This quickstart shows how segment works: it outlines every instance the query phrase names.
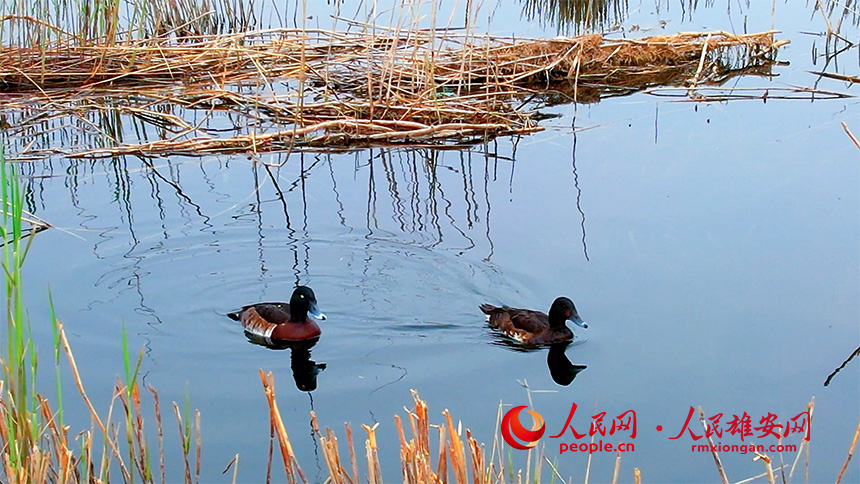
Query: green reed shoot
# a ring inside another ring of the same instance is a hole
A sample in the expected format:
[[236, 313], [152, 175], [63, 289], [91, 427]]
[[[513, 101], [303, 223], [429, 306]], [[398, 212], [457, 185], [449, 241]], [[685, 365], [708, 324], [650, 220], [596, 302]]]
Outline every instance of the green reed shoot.
[[13, 469], [22, 465], [28, 450], [27, 427], [27, 365], [26, 328], [24, 322], [24, 309], [22, 301], [21, 280], [21, 265], [23, 261], [20, 243], [22, 234], [20, 214], [23, 209], [23, 202], [13, 169], [6, 165], [2, 148], [0, 146], [0, 182], [2, 186], [0, 192], [3, 202], [3, 223], [0, 227], [0, 235], [3, 239], [3, 269], [5, 273], [7, 350], [4, 356], [3, 372], [7, 387], [5, 398], [8, 398], [13, 411], [6, 414], [10, 443], [9, 453]]
[[121, 335], [125, 381], [124, 388], [117, 391], [123, 391], [125, 395], [122, 399], [125, 411], [126, 421], [126, 427], [127, 449], [129, 461], [135, 463], [143, 481], [152, 482], [152, 475], [148, 449], [143, 431], [143, 422], [139, 407], [139, 388], [137, 384], [137, 379], [144, 355], [144, 351], [142, 347], [135, 364], [132, 369], [126, 328], [123, 324]]
[[23, 212], [24, 199], [18, 182], [16, 170], [5, 163], [3, 147], [0, 145], [0, 194], [3, 206], [2, 221], [0, 232], [3, 242], [3, 257], [2, 262], [5, 275], [7, 334], [7, 350], [3, 358], [3, 378], [6, 383], [4, 398], [8, 405], [5, 413], [6, 425], [9, 433], [8, 452], [12, 468], [16, 470], [27, 466], [32, 445], [38, 442], [39, 435], [38, 414], [38, 401], [33, 390], [37, 366], [37, 360], [29, 334], [23, 300], [22, 279], [22, 265], [32, 239], [23, 248], [20, 241], [24, 236], [21, 219]]
[[60, 428], [64, 427], [63, 413], [61, 375], [60, 370], [60, 364], [61, 344], [55, 309], [50, 288], [49, 286], [48, 291], [48, 295], [52, 327], [54, 351], [54, 357], [56, 369], [56, 388], [57, 410], [56, 418]]
[[134, 367], [132, 371], [130, 360], [130, 353], [128, 345], [128, 339], [125, 325], [122, 325], [121, 339], [123, 351], [123, 357], [125, 377], [125, 388], [128, 398], [131, 398], [134, 387], [137, 386], [137, 379], [144, 355], [144, 350], [142, 347]]
[[[118, 427], [112, 423], [113, 403], [104, 419], [97, 414], [85, 391], [61, 323], [57, 318], [50, 289], [48, 293], [52, 324], [58, 409], [51, 409], [47, 400], [38, 395], [36, 385], [37, 363], [36, 351], [23, 300], [22, 275], [23, 263], [32, 242], [35, 229], [27, 229], [23, 222], [25, 197], [16, 167], [5, 162], [3, 148], [0, 144], [0, 204], [3, 208], [0, 218], [0, 238], [6, 295], [7, 344], [0, 355], [0, 431], [2, 439], [0, 482], [25, 483], [111, 481], [111, 470], [119, 466], [121, 482], [134, 482], [134, 468], [144, 483], [154, 482], [140, 405], [138, 378], [144, 355], [143, 348], [134, 363], [128, 345], [128, 336], [124, 327], [122, 333], [124, 380], [118, 382], [115, 395], [123, 404], [125, 412], [128, 462], [134, 466], [127, 467], [118, 440]], [[104, 440], [100, 456], [94, 448], [94, 439], [99, 433], [87, 431], [78, 434], [79, 446], [76, 457], [70, 448], [62, 410], [62, 384], [60, 368], [60, 350], [66, 353], [73, 378]], [[190, 399], [186, 394], [186, 420], [184, 427], [177, 409], [187, 477], [191, 475], [188, 456], [192, 448], [192, 415], [188, 409]], [[154, 394], [159, 435], [159, 460], [164, 476], [160, 420], [156, 393], [150, 389]], [[197, 478], [200, 473], [200, 444], [199, 415], [197, 411], [195, 422], [197, 441]]]
[[183, 412], [184, 418], [184, 427], [182, 439], [183, 451], [186, 456], [190, 453], [191, 443], [191, 422], [190, 399], [190, 395], [186, 384]]
[[[181, 412], [178, 405], [174, 402], [173, 406], [179, 429], [179, 434], [185, 468], [185, 482], [198, 482], [201, 469], [201, 450], [200, 413], [198, 409], [192, 414], [190, 407], [190, 395], [186, 387], [184, 407]], [[192, 481], [192, 475], [191, 464], [189, 457], [191, 452], [192, 438], [192, 430], [195, 430], [196, 446], [194, 480]], [[193, 424], [192, 417], [194, 418]]]

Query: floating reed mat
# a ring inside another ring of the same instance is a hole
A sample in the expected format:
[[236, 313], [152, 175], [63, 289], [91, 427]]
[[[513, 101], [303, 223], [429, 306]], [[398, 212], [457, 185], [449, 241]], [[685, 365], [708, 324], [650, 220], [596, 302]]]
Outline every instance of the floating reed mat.
[[[0, 53], [0, 100], [3, 114], [17, 108], [44, 123], [46, 116], [80, 116], [82, 111], [134, 109], [171, 126], [170, 137], [135, 145], [100, 143], [100, 149], [79, 149], [66, 155], [97, 157], [130, 154], [153, 156], [177, 154], [195, 155], [311, 148], [338, 148], [394, 144], [475, 142], [502, 135], [525, 134], [540, 130], [535, 113], [542, 106], [557, 103], [559, 94], [569, 102], [592, 102], [609, 95], [620, 95], [659, 85], [694, 87], [717, 84], [740, 74], [769, 75], [778, 48], [789, 41], [775, 41], [773, 31], [741, 36], [724, 32], [672, 34], [640, 39], [610, 39], [597, 34], [543, 40], [474, 36], [437, 31], [394, 31], [379, 27], [379, 33], [318, 31], [272, 30], [208, 37], [176, 37], [114, 43], [86, 43], [76, 40], [36, 47], [5, 46]], [[166, 117], [161, 103], [195, 110], [226, 111], [247, 121], [229, 136], [209, 130], [201, 124]]]

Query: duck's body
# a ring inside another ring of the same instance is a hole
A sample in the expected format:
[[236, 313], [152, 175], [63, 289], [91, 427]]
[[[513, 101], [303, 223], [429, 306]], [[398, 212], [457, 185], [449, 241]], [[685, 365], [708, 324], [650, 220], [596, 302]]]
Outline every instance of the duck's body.
[[274, 340], [295, 341], [305, 340], [317, 337], [322, 333], [317, 323], [307, 317], [302, 321], [291, 321], [290, 308], [289, 303], [276, 302], [274, 303], [260, 303], [243, 307], [239, 312], [227, 314], [233, 319], [240, 321], [244, 329], [251, 334]]
[[320, 337], [321, 330], [315, 321], [309, 318], [309, 314], [319, 319], [324, 320], [326, 316], [317, 310], [315, 296], [312, 290], [305, 286], [300, 286], [295, 289], [289, 303], [278, 302], [266, 303], [259, 303], [242, 307], [240, 311], [227, 314], [230, 318], [241, 322], [245, 331], [253, 335], [273, 340], [292, 341], [302, 341]]
[[505, 335], [522, 343], [533, 345], [548, 344], [569, 341], [573, 339], [573, 332], [566, 326], [565, 321], [570, 320], [582, 327], [588, 327], [580, 318], [571, 300], [561, 296], [555, 300], [548, 315], [539, 311], [515, 308], [505, 306], [499, 307], [488, 304], [483, 304], [479, 307], [488, 317], [489, 325], [502, 331]]

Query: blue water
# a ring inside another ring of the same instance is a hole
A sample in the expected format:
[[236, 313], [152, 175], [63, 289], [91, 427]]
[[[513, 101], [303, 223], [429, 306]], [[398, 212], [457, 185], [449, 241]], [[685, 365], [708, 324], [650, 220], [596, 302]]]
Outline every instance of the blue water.
[[[435, 424], [445, 408], [490, 449], [496, 430], [497, 405], [529, 405], [544, 416], [549, 436], [559, 432], [574, 401], [579, 406], [572, 425], [581, 433], [599, 411], [611, 417], [634, 409], [639, 423], [634, 451], [623, 456], [621, 478], [629, 482], [636, 466], [646, 482], [715, 482], [719, 478], [710, 453], [691, 452], [692, 438], [670, 439], [679, 433], [691, 405], [713, 414], [737, 415], [794, 417], [816, 397], [809, 464], [810, 482], [833, 481], [845, 458], [860, 414], [860, 361], [851, 362], [825, 389], [823, 381], [860, 343], [860, 154], [839, 123], [860, 134], [857, 99], [686, 103], [640, 94], [587, 105], [552, 108], [563, 117], [543, 122], [548, 130], [522, 139], [502, 139], [464, 151], [374, 149], [344, 154], [260, 154], [267, 167], [244, 156], [110, 161], [51, 160], [24, 165], [34, 212], [61, 229], [38, 233], [26, 263], [27, 297], [47, 388], [52, 382], [46, 287], [50, 285], [57, 314], [64, 323], [90, 398], [105, 412], [122, 365], [121, 327], [125, 326], [132, 348], [143, 348], [142, 378], [158, 390], [164, 413], [170, 477], [181, 478], [176, 425], [166, 412], [172, 400], [202, 412], [203, 482], [230, 480], [220, 473], [237, 452], [241, 482], [263, 480], [268, 449], [268, 411], [257, 369], [274, 372], [280, 409], [303, 469], [312, 481], [325, 479], [325, 464], [308, 422], [310, 409], [343, 439], [343, 422], [351, 422], [360, 456], [364, 434], [358, 425], [376, 423], [385, 482], [399, 480], [399, 446], [392, 416], [411, 404], [410, 388], [427, 401]], [[651, 5], [638, 5], [623, 25], [659, 29], [658, 20], [668, 20], [667, 30], [743, 30], [781, 29], [791, 45], [781, 50], [775, 79], [742, 78], [737, 85], [771, 88], [814, 85], [813, 44], [823, 52], [822, 24], [802, 2], [777, 3], [776, 9], [757, 3], [743, 10], [701, 9], [683, 18], [679, 8], [654, 12]], [[296, 282], [312, 286], [327, 319], [310, 359], [326, 365], [310, 394], [296, 388], [288, 350], [272, 350], [250, 343], [226, 313], [254, 301], [287, 300]], [[546, 350], [523, 352], [501, 346], [477, 307], [484, 302], [545, 310], [560, 294], [572, 298], [589, 328], [565, 354], [572, 364], [586, 366], [567, 387], [556, 384], [548, 371]], [[496, 32], [541, 36], [539, 22], [520, 18], [518, 8], [499, 7], [491, 25]], [[544, 438], [546, 453], [564, 477], [584, 478], [587, 454], [558, 454], [558, 439]], [[732, 482], [764, 472], [764, 465], [745, 454], [720, 454]], [[73, 434], [89, 426], [67, 374], [64, 401]], [[616, 454], [597, 453], [590, 464], [590, 482], [610, 481]], [[858, 75], [857, 46], [841, 55], [833, 72]], [[856, 86], [824, 78], [817, 88], [856, 94]], [[843, 482], [860, 481], [860, 467], [853, 461]], [[723, 444], [741, 444], [740, 437], [724, 435]], [[524, 454], [513, 452], [514, 464], [525, 466]], [[770, 445], [771, 440], [746, 437], [748, 442]], [[793, 482], [802, 478], [802, 457]], [[845, 24], [856, 40], [856, 25]], [[800, 444], [794, 433], [785, 443]]]

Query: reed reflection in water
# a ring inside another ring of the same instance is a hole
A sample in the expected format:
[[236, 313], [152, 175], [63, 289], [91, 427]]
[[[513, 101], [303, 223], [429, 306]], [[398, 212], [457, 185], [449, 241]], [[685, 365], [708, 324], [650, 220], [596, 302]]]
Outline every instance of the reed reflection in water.
[[[537, 19], [544, 28], [554, 28], [559, 34], [576, 34], [586, 31], [597, 31], [616, 30], [622, 22], [626, 20], [631, 13], [628, 0], [522, 0], [522, 15], [529, 20]], [[663, 9], [668, 10], [675, 5], [680, 4], [682, 19], [689, 17], [698, 7], [711, 8], [714, 4], [714, 0], [682, 0], [678, 2], [672, 2], [668, 0], [656, 0], [653, 5], [659, 13]], [[731, 1], [728, 7], [731, 11]], [[637, 8], [642, 6], [637, 3]]]
[[554, 27], [561, 34], [575, 33], [591, 30], [603, 30], [626, 19], [628, 14], [628, 0], [523, 0], [523, 16], [530, 20], [538, 19], [543, 27]]
[[[601, 32], [616, 30], [628, 19], [632, 12], [629, 6], [629, 0], [522, 0], [522, 16], [531, 21], [536, 19], [543, 28], [550, 28], [563, 35], [576, 34], [588, 31]], [[851, 0], [841, 2], [833, 0], [823, 0], [818, 7], [819, 2], [807, 2], [806, 6], [811, 10], [819, 9], [830, 18], [837, 33], [845, 19], [854, 24], [860, 23], [860, 14], [856, 7], [858, 2]], [[711, 8], [715, 6], [715, 0], [654, 0], [653, 5], [657, 13], [671, 13], [674, 8], [680, 8], [680, 20], [692, 21], [694, 12], [700, 8]], [[741, 13], [750, 6], [747, 1], [734, 3], [727, 0], [725, 7], [730, 17], [734, 8]], [[634, 11], [643, 8], [640, 1], [634, 4]], [[829, 47], [830, 38], [825, 49]]]
[[[152, 333], [193, 331], [196, 322], [180, 327], [176, 321], [207, 320], [246, 301], [282, 298], [289, 287], [310, 282], [342, 293], [340, 312], [348, 312], [356, 329], [360, 321], [379, 321], [378, 332], [426, 332], [429, 327], [481, 337], [480, 333], [461, 325], [480, 316], [464, 294], [513, 295], [522, 291], [493, 264], [496, 249], [492, 219], [494, 203], [509, 204], [516, 192], [515, 144], [500, 141], [467, 151], [378, 149], [346, 154], [316, 153], [270, 154], [256, 160], [244, 157], [193, 159], [50, 160], [24, 164], [29, 208], [88, 245], [93, 256], [78, 258], [74, 283], [82, 288], [75, 303], [106, 335], [125, 319], [149, 345]], [[437, 299], [453, 300], [455, 305], [445, 317], [428, 320], [422, 315], [436, 315]], [[416, 294], [412, 309], [391, 309], [405, 294]], [[68, 273], [51, 284], [71, 284]], [[226, 331], [241, 331], [237, 326], [222, 324]]]

